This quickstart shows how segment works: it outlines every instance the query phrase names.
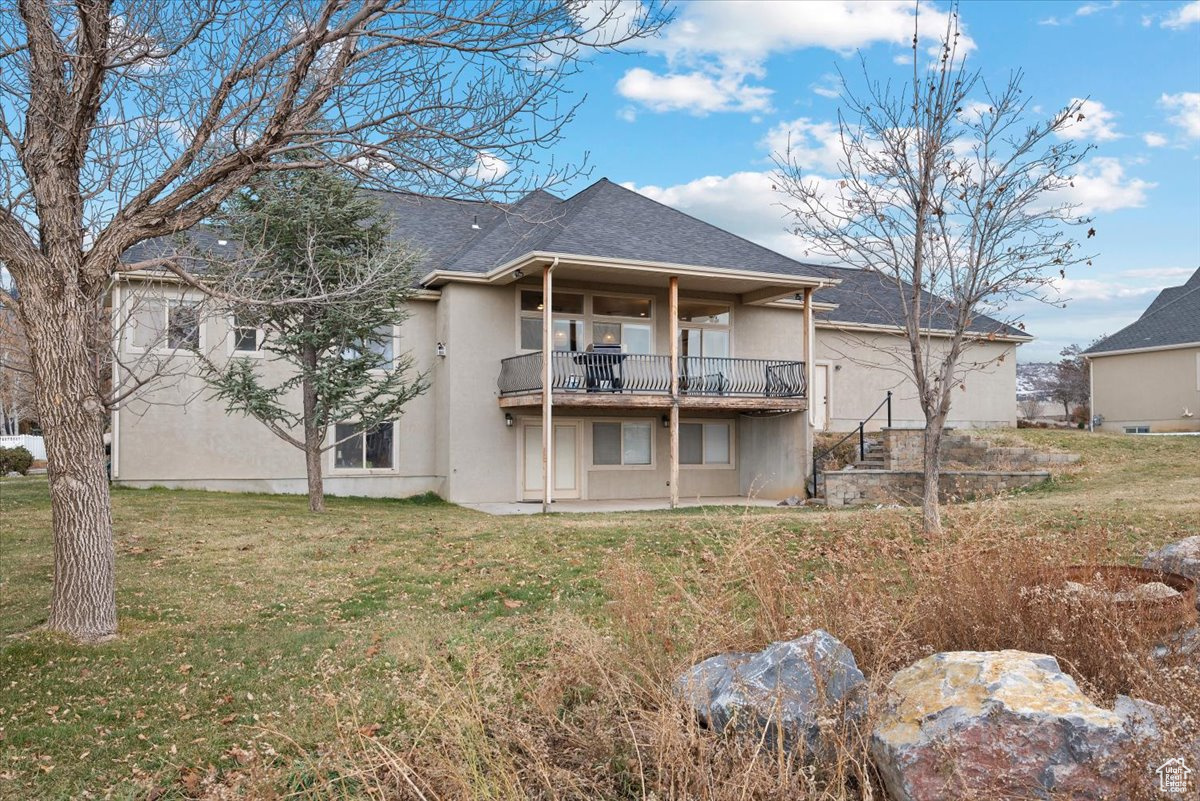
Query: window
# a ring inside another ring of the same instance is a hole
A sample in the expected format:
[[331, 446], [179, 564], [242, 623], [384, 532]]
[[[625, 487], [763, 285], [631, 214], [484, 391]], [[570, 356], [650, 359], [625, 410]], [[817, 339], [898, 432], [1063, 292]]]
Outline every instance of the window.
[[339, 423], [335, 425], [335, 444], [334, 469], [393, 469], [394, 421], [386, 421], [365, 430], [361, 423]]
[[593, 442], [593, 464], [597, 466], [645, 466], [652, 464], [652, 445], [653, 427], [650, 422], [598, 422], [592, 424]]
[[395, 343], [396, 335], [394, 326], [383, 326], [375, 330], [374, 336], [355, 346], [346, 347], [342, 353], [342, 358], [346, 360], [358, 359], [362, 353], [369, 353], [376, 354], [379, 358], [376, 370], [393, 370], [395, 365]]
[[200, 345], [200, 321], [198, 304], [193, 302], [177, 301], [172, 301], [168, 304], [167, 319], [167, 347], [172, 350], [187, 349], [198, 349]]
[[193, 301], [152, 299], [143, 298], [137, 301], [129, 316], [129, 342], [132, 347], [141, 350], [163, 349], [176, 350], [199, 350], [201, 343], [201, 321], [199, 304]]
[[1124, 428], [1124, 433], [1129, 434], [1147, 434], [1151, 432], [1149, 426], [1128, 426]]
[[680, 355], [684, 358], [725, 358], [730, 355], [729, 340], [730, 307], [726, 304], [703, 301], [680, 301], [679, 306], [680, 336]]
[[593, 328], [593, 343], [599, 345], [620, 345], [625, 353], [646, 354], [652, 353], [652, 301], [648, 298], [595, 295], [592, 300]]
[[242, 314], [234, 315], [231, 327], [233, 350], [238, 353], [255, 353], [261, 351], [264, 332], [255, 325], [255, 321]]
[[[554, 350], [580, 351], [584, 349], [583, 332], [583, 319], [584, 297], [580, 294], [555, 292], [553, 296], [552, 321], [552, 341]], [[543, 296], [542, 291], [522, 290], [520, 294], [521, 306], [520, 337], [522, 350], [542, 350]]]
[[731, 465], [731, 426], [727, 421], [718, 423], [681, 423], [679, 435], [680, 464], [689, 465]]

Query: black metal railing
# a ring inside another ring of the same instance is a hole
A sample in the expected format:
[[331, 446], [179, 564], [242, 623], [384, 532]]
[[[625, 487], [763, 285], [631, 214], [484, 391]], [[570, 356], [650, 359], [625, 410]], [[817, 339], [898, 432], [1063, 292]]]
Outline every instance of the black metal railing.
[[831, 446], [818, 455], [814, 450], [812, 466], [812, 497], [817, 497], [818, 491], [818, 478], [820, 461], [857, 433], [859, 441], [859, 458], [861, 462], [865, 457], [865, 425], [877, 415], [882, 409], [886, 408], [886, 415], [887, 427], [892, 427], [892, 393], [889, 389], [886, 393], [885, 399], [863, 420], [853, 429]]
[[[709, 396], [799, 398], [806, 397], [805, 369], [802, 362], [779, 360], [694, 357], [681, 357], [679, 361], [679, 393], [684, 396]], [[581, 351], [553, 351], [551, 355], [551, 391], [607, 392], [614, 393], [669, 394], [671, 390], [671, 361], [669, 356]], [[498, 385], [501, 396], [542, 391], [543, 354], [539, 351], [502, 359]]]

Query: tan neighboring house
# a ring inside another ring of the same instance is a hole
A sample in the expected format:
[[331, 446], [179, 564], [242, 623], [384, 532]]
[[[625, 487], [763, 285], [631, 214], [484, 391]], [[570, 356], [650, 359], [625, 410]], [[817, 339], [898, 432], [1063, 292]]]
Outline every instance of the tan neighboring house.
[[[330, 494], [399, 497], [430, 491], [455, 502], [633, 499], [803, 495], [810, 468], [813, 430], [853, 428], [892, 390], [894, 425], [915, 425], [922, 419], [911, 388], [894, 370], [880, 369], [869, 344], [900, 345], [880, 279], [854, 270], [797, 262], [603, 179], [566, 200], [538, 190], [509, 207], [396, 193], [377, 195], [399, 238], [424, 252], [425, 268], [407, 320], [393, 333], [393, 353], [411, 353], [417, 369], [429, 372], [431, 389], [408, 404], [399, 419], [353, 437], [327, 454], [325, 487]], [[114, 411], [114, 481], [127, 485], [302, 493], [305, 489], [303, 454], [279, 441], [255, 420], [226, 412], [187, 368], [190, 347], [229, 358], [263, 358], [261, 333], [216, 315], [194, 328], [179, 323], [195, 295], [159, 274], [127, 274], [114, 305], [125, 322], [119, 347], [131, 359], [156, 349], [185, 369]], [[982, 367], [954, 402], [954, 426], [1015, 426], [1015, 346], [1030, 337], [981, 316], [971, 357]], [[206, 231], [207, 247], [228, 246]], [[150, 242], [130, 260], [154, 255]]]
[[1183, 285], [1163, 289], [1138, 320], [1086, 350], [1084, 354], [1090, 366], [1091, 402], [1094, 429], [1130, 433], [1144, 433], [1200, 431], [1200, 272], [1200, 268]]

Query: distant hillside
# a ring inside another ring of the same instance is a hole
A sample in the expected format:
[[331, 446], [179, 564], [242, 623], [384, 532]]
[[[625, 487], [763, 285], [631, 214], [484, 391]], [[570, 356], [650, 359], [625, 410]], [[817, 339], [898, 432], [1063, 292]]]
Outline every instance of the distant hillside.
[[1035, 362], [1033, 363], [1018, 363], [1016, 370], [1016, 394], [1018, 400], [1033, 397], [1037, 397], [1043, 400], [1048, 400], [1050, 389], [1056, 377], [1057, 362]]

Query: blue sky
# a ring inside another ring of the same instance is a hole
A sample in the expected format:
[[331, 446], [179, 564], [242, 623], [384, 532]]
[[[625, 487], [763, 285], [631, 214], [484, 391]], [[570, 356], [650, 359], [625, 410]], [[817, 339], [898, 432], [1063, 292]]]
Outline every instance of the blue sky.
[[[586, 151], [592, 180], [603, 176], [789, 255], [801, 255], [796, 240], [782, 229], [780, 197], [771, 190], [771, 154], [791, 131], [793, 147], [801, 142], [816, 174], [833, 174], [839, 66], [852, 86], [859, 75], [855, 53], [862, 52], [873, 75], [904, 79], [910, 72], [913, 2], [706, 2], [677, 4], [674, 21], [639, 54], [609, 54], [593, 59], [570, 85], [587, 98], [554, 155], [578, 162]], [[1096, 219], [1095, 265], [1073, 271], [1061, 287], [1066, 309], [1031, 303], [1022, 313], [1029, 331], [1040, 339], [1019, 350], [1020, 361], [1054, 360], [1063, 346], [1111, 333], [1135, 319], [1160, 288], [1181, 283], [1200, 265], [1200, 2], [1006, 2], [979, 0], [961, 3], [962, 25], [973, 49], [968, 62], [992, 81], [1003, 81], [1012, 69], [1024, 70], [1023, 89], [1046, 117], [1073, 98], [1089, 98], [1085, 121], [1073, 132], [1080, 142], [1097, 145], [1076, 182], [1075, 198]], [[921, 3], [922, 29], [932, 34], [942, 28], [948, 3]]]

